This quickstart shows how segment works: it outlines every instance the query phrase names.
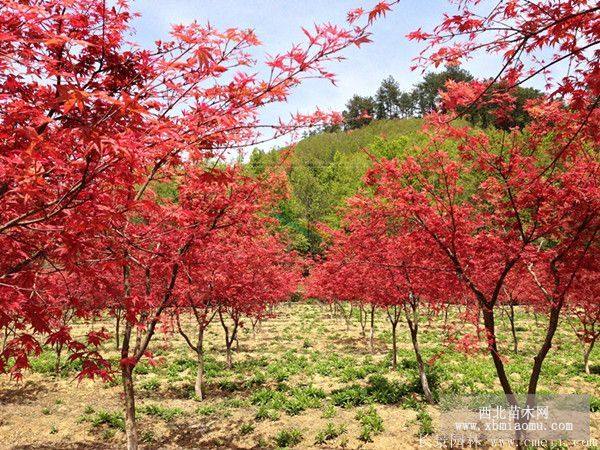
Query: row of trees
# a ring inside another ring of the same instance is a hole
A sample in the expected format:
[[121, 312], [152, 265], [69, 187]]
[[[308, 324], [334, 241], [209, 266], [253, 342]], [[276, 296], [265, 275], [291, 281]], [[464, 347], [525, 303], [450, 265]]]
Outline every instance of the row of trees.
[[[7, 0], [0, 5], [0, 247], [4, 250], [0, 266], [0, 327], [4, 339], [0, 352], [0, 370], [18, 378], [28, 366], [30, 354], [39, 354], [47, 344], [82, 362], [80, 377], [113, 378], [119, 371], [124, 393], [127, 445], [131, 450], [138, 447], [133, 380], [136, 366], [150, 354], [152, 340], [159, 328], [170, 323], [181, 325], [182, 316], [194, 318], [198, 337], [190, 338], [184, 325], [178, 327], [198, 357], [197, 393], [202, 396], [202, 347], [204, 327], [216, 314], [224, 327], [229, 353], [243, 317], [262, 318], [267, 306], [287, 298], [296, 288], [299, 265], [275, 231], [271, 217], [285, 189], [267, 174], [258, 178], [247, 177], [239, 167], [226, 167], [222, 161], [225, 154], [314, 125], [335, 123], [341, 116], [320, 111], [272, 124], [259, 121], [261, 107], [286, 100], [292, 89], [306, 78], [333, 78], [325, 66], [349, 46], [367, 42], [371, 23], [390, 7], [384, 3], [367, 13], [355, 11], [344, 26], [325, 24], [304, 31], [308, 40], [264, 61], [267, 70], [259, 70], [253, 53], [260, 43], [252, 30], [234, 28], [222, 31], [196, 23], [173, 26], [170, 37], [148, 50], [127, 42], [133, 16], [126, 2], [107, 2], [103, 0], [48, 0], [29, 2]], [[101, 344], [111, 336], [107, 330], [93, 330], [82, 336], [73, 333], [72, 321], [85, 322], [114, 317], [120, 356], [119, 368], [111, 367]]]
[[[397, 81], [391, 76], [383, 80], [374, 96], [365, 96], [355, 95], [348, 101], [344, 112], [345, 124], [345, 129], [355, 129], [366, 125], [374, 119], [387, 119], [417, 117], [423, 117], [437, 109], [440, 105], [440, 95], [445, 91], [448, 81], [459, 82], [466, 82], [473, 81], [474, 77], [467, 71], [458, 66], [450, 65], [444, 71], [427, 73], [421, 82], [417, 83], [412, 90], [405, 92], [401, 90]], [[494, 91], [501, 92], [509, 91], [515, 99], [514, 107], [508, 116], [500, 117], [494, 114], [500, 105], [489, 102], [484, 106], [481, 104], [473, 105], [461, 111], [462, 115], [472, 123], [485, 128], [492, 125], [498, 128], [509, 129], [515, 126], [522, 127], [529, 122], [531, 118], [524, 107], [527, 100], [541, 97], [541, 92], [535, 89], [516, 86], [509, 88], [509, 84], [505, 82], [496, 82], [487, 97], [493, 96]]]
[[[543, 362], [549, 350], [562, 313], [566, 311], [582, 342], [585, 372], [589, 373], [589, 356], [598, 337], [598, 296], [594, 291], [600, 280], [598, 235], [600, 231], [598, 161], [579, 151], [572, 151], [562, 157], [558, 166], [548, 169], [550, 159], [570, 138], [546, 140], [541, 146], [538, 136], [546, 134], [540, 114], [536, 127], [525, 134], [515, 130], [508, 138], [499, 132], [486, 134], [470, 129], [457, 129], [437, 119], [426, 146], [392, 159], [381, 159], [367, 175], [363, 192], [349, 199], [342, 229], [329, 231], [330, 244], [323, 261], [312, 270], [308, 285], [308, 295], [334, 302], [347, 301], [364, 310], [385, 309], [391, 326], [393, 347], [391, 364], [396, 365], [396, 333], [399, 320], [408, 324], [425, 397], [433, 402], [427, 379], [427, 372], [418, 341], [419, 324], [424, 318], [445, 311], [451, 306], [466, 306], [465, 320], [473, 320], [476, 328], [482, 322], [485, 338], [505, 393], [512, 395], [514, 391], [507, 376], [496, 332], [498, 309], [507, 309], [513, 330], [514, 348], [517, 352], [514, 311], [516, 305], [549, 316], [549, 325], [532, 370], [528, 393], [535, 394]], [[563, 126], [574, 122], [573, 115], [562, 109]], [[553, 109], [551, 117], [559, 113]]]
[[[447, 81], [439, 94], [440, 108], [426, 117], [426, 142], [391, 159], [377, 159], [365, 178], [365, 190], [348, 201], [346, 218], [340, 231], [331, 232], [331, 246], [324, 259], [312, 272], [311, 292], [320, 297], [385, 308], [394, 332], [402, 313], [409, 326], [425, 396], [431, 398], [418, 344], [418, 322], [424, 308], [438, 312], [450, 305], [464, 305], [477, 328], [481, 322], [487, 349], [495, 367], [498, 380], [511, 405], [519, 408], [497, 331], [498, 312], [502, 307], [519, 305], [547, 315], [541, 342], [535, 351], [526, 393], [536, 394], [543, 366], [562, 318], [573, 324], [584, 346], [584, 367], [589, 372], [589, 355], [597, 339], [600, 244], [600, 164], [598, 158], [599, 127], [600, 67], [597, 50], [599, 13], [597, 5], [579, 2], [533, 4], [525, 1], [499, 2], [490, 12], [474, 12], [478, 2], [464, 1], [455, 16], [449, 16], [431, 33], [418, 30], [408, 37], [430, 42], [421, 62], [453, 65], [481, 50], [502, 56], [503, 62], [494, 81]], [[498, 119], [509, 117], [518, 106], [511, 89], [540, 73], [548, 74], [551, 68], [556, 71], [549, 96], [525, 102], [524, 109], [531, 119], [523, 127], [483, 131], [454, 121], [474, 108], [489, 108]], [[562, 50], [546, 60], [541, 54], [549, 41]], [[568, 70], [560, 76], [559, 62], [568, 61]], [[577, 29], [586, 38], [572, 39], [571, 30]], [[535, 400], [528, 396], [527, 407]]]

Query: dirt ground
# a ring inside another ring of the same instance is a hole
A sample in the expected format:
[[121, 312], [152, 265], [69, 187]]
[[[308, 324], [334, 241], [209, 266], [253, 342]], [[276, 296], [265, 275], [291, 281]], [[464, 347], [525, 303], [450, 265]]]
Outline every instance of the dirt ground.
[[[195, 358], [179, 334], [160, 333], [152, 345], [157, 365], [141, 364], [136, 373], [137, 413], [143, 448], [228, 449], [273, 448], [288, 446], [298, 448], [401, 449], [434, 447], [440, 407], [425, 404], [414, 386], [416, 371], [407, 326], [399, 325], [399, 365], [395, 371], [390, 366], [391, 333], [383, 311], [377, 315], [374, 350], [362, 335], [357, 317], [353, 317], [348, 326], [342, 316], [323, 305], [299, 303], [279, 306], [276, 316], [265, 321], [253, 333], [249, 321], [241, 331], [232, 370], [225, 367], [223, 330], [217, 321], [211, 325], [206, 340], [206, 400], [194, 400]], [[51, 348], [39, 357], [21, 382], [0, 377], [0, 449], [103, 449], [124, 448], [121, 387], [117, 382], [75, 381], [76, 367], [66, 366], [58, 378], [53, 373], [55, 357]], [[442, 317], [422, 324], [421, 341], [426, 360], [435, 362], [435, 389], [439, 396], [451, 391], [465, 394], [499, 390], [492, 363], [485, 351], [467, 354], [452, 349], [443, 343]], [[591, 436], [600, 446], [600, 356], [598, 348], [592, 356], [592, 375], [585, 375], [582, 370], [581, 352], [572, 330], [563, 322], [543, 371], [540, 392], [590, 394], [596, 407], [591, 414]], [[540, 341], [543, 318], [534, 318], [520, 312], [518, 327], [520, 350], [517, 355], [512, 352], [508, 323], [501, 322], [502, 345], [512, 382], [519, 388], [525, 386], [535, 350]], [[373, 384], [372, 377], [383, 377], [390, 382], [375, 401], [366, 387]], [[118, 354], [112, 341], [104, 349], [116, 363]], [[458, 329], [468, 329], [454, 313], [449, 320]], [[403, 401], [385, 401], [401, 390]], [[94, 328], [114, 326], [108, 321], [94, 324]], [[569, 448], [600, 448], [581, 446]]]

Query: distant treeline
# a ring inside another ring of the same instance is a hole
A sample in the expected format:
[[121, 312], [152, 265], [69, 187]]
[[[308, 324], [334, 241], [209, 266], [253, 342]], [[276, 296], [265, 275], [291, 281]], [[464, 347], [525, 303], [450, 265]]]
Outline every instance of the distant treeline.
[[[331, 127], [323, 131], [337, 131], [342, 128], [346, 130], [359, 128], [368, 124], [374, 119], [390, 119], [399, 118], [422, 117], [438, 108], [440, 98], [439, 93], [445, 89], [446, 82], [450, 80], [458, 82], [473, 81], [474, 77], [468, 71], [456, 66], [449, 66], [444, 71], [429, 73], [409, 91], [402, 91], [397, 81], [391, 76], [383, 80], [379, 88], [373, 96], [366, 96], [354, 95], [347, 103], [343, 113], [345, 121], [343, 126]], [[483, 127], [493, 126], [502, 129], [509, 129], [515, 126], [523, 127], [530, 119], [523, 107], [527, 100], [539, 97], [543, 94], [537, 89], [517, 86], [509, 90], [511, 94], [515, 99], [515, 107], [511, 114], [507, 117], [498, 118], [494, 113], [495, 107], [493, 103], [485, 102], [478, 103], [464, 111], [464, 118], [475, 125]], [[496, 84], [485, 94], [488, 100], [495, 91], [507, 89], [502, 84]]]

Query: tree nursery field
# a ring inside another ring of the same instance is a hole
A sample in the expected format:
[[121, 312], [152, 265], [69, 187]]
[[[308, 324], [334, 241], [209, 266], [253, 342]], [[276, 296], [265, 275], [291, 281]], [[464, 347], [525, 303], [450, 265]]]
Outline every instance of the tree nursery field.
[[[398, 327], [398, 362], [396, 370], [391, 368], [392, 348], [390, 325], [383, 311], [376, 312], [373, 346], [368, 323], [363, 337], [358, 309], [343, 305], [334, 308], [313, 302], [281, 304], [275, 317], [255, 327], [243, 327], [233, 351], [233, 367], [228, 369], [222, 326], [217, 322], [207, 329], [205, 356], [205, 396], [200, 402], [193, 391], [197, 373], [197, 359], [181, 337], [163, 334], [155, 342], [155, 362], [139, 365], [135, 382], [138, 399], [140, 438], [145, 448], [272, 448], [294, 446], [298, 448], [419, 448], [420, 439], [431, 442], [439, 407], [424, 402], [408, 326]], [[32, 368], [21, 384], [3, 382], [2, 408], [0, 435], [17, 448], [119, 448], [124, 438], [124, 421], [120, 388], [117, 382], [102, 384], [90, 381], [72, 382], [79, 368], [76, 364], [66, 364], [56, 377], [56, 353], [50, 348], [31, 361]], [[440, 343], [440, 337], [450, 327], [462, 325], [457, 311], [452, 311], [445, 324], [443, 317], [424, 322], [421, 343], [424, 359], [437, 361], [429, 374], [432, 391], [436, 397], [449, 391], [473, 393], [500, 389], [492, 363], [482, 349], [467, 354], [457, 349], [449, 350]], [[600, 365], [592, 365], [590, 376], [584, 373], [579, 342], [573, 333], [564, 328], [555, 338], [555, 350], [548, 360], [539, 391], [592, 394], [592, 437], [600, 439]], [[517, 388], [525, 388], [535, 343], [543, 337], [533, 315], [518, 310], [518, 352], [514, 354], [509, 321], [507, 317], [499, 323], [499, 334], [509, 344], [510, 378]], [[107, 356], [116, 364], [119, 357], [114, 341], [105, 343]], [[192, 330], [192, 323], [183, 323], [184, 328]], [[85, 331], [76, 324], [76, 334]], [[599, 361], [597, 349], [592, 358]], [[110, 323], [98, 322], [96, 328]]]
[[[0, 0], [0, 449], [151, 448], [435, 448], [598, 449], [600, 436], [600, 163], [600, 6], [593, 0], [362, 1], [351, 9], [345, 0], [288, 2], [253, 1]], [[349, 94], [344, 108], [338, 102], [341, 91]]]

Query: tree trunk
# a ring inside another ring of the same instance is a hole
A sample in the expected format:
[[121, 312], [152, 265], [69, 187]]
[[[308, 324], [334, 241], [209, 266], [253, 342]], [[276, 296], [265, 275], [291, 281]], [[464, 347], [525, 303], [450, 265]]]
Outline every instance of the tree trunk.
[[392, 368], [395, 370], [397, 367], [397, 339], [396, 332], [397, 322], [393, 322], [392, 325], [392, 345], [393, 349]]
[[397, 366], [397, 326], [399, 319], [399, 315], [398, 308], [395, 304], [393, 307], [393, 314], [394, 315], [390, 314], [390, 310], [388, 307], [387, 314], [389, 319], [392, 327], [392, 347], [393, 351], [392, 360], [392, 369], [396, 370]]
[[232, 369], [233, 368], [232, 355], [231, 348], [231, 344], [232, 343], [228, 342], [226, 344], [226, 365], [228, 369]]
[[[132, 324], [126, 319], [125, 329], [121, 351], [121, 367], [122, 383], [124, 391], [125, 409], [125, 430], [127, 442], [127, 450], [138, 450], [138, 437], [137, 426], [135, 416], [135, 397], [133, 381], [133, 373], [134, 365], [129, 362], [130, 354], [129, 355], [132, 332]], [[130, 275], [130, 268], [127, 264], [123, 266], [123, 274], [124, 296], [126, 300], [131, 295]], [[122, 363], [125, 359], [126, 363]]]
[[62, 343], [58, 343], [56, 349], [56, 354], [55, 373], [55, 377], [58, 378], [60, 377], [61, 361], [61, 356], [63, 345]]
[[[133, 381], [133, 372], [134, 366], [130, 364], [122, 364], [121, 367], [122, 382], [124, 391], [125, 409], [125, 430], [128, 450], [138, 450], [138, 434], [135, 413], [135, 395]], [[129, 347], [132, 331], [132, 326], [128, 321], [125, 326], [125, 331], [123, 339], [123, 346], [121, 352], [121, 358], [129, 358]]]
[[548, 353], [552, 346], [552, 341], [558, 326], [560, 314], [562, 307], [562, 303], [560, 303], [556, 306], [552, 307], [550, 314], [548, 326], [544, 342], [538, 353], [534, 358], [534, 364], [530, 378], [528, 389], [529, 396], [536, 394], [540, 375], [541, 373], [543, 363]]
[[225, 333], [226, 353], [226, 364], [228, 369], [233, 369], [232, 354], [232, 346], [233, 342], [237, 339], [237, 333], [239, 321], [239, 317], [235, 314], [232, 318], [234, 322], [233, 329], [230, 334], [230, 330], [226, 323], [221, 311], [219, 311], [219, 318]]
[[350, 328], [350, 320], [351, 314], [350, 312], [347, 316], [342, 304], [340, 303], [341, 304], [336, 303], [337, 307], [338, 308], [343, 319], [346, 325], [346, 332], [349, 332]]
[[135, 416], [135, 403], [132, 367], [129, 365], [122, 365], [122, 379], [124, 391], [125, 405], [125, 422], [127, 445], [127, 450], [138, 450], [138, 437], [137, 426]]
[[361, 329], [361, 336], [363, 339], [366, 338], [366, 333], [365, 331], [366, 327], [367, 315], [362, 305], [360, 305], [359, 308], [359, 318]]
[[498, 351], [496, 339], [495, 326], [495, 321], [493, 307], [489, 307], [484, 304], [479, 308], [483, 315], [484, 326], [486, 331], [486, 337], [489, 351], [495, 366], [498, 377], [499, 380], [504, 392], [509, 398], [514, 399], [514, 395], [502, 360]]
[[117, 311], [115, 329], [115, 341], [116, 349], [119, 350], [120, 348], [120, 327], [121, 315], [120, 311]]
[[418, 366], [419, 376], [425, 399], [430, 404], [434, 404], [434, 398], [430, 388], [425, 369], [425, 364], [422, 357], [418, 340], [418, 324], [416, 315], [417, 313], [416, 306], [411, 305], [414, 319], [411, 319], [409, 312], [405, 310], [407, 322], [410, 332], [416, 359]]
[[586, 351], [585, 349], [584, 352], [584, 367], [585, 373], [589, 375], [591, 373], [590, 368], [589, 358], [595, 345], [596, 339], [593, 339]]
[[515, 354], [518, 353], [518, 340], [516, 332], [514, 306], [512, 302], [511, 302], [509, 306], [509, 313], [508, 315], [510, 323], [512, 336], [513, 338], [513, 350]]
[[373, 304], [371, 307], [371, 311], [370, 332], [370, 345], [371, 353], [374, 353], [374, 340], [375, 320], [375, 307]]
[[529, 386], [527, 389], [527, 394], [534, 395], [537, 391], [537, 387], [542, 371], [542, 366], [552, 346], [552, 340], [558, 326], [558, 320], [560, 316], [560, 310], [562, 309], [562, 305], [560, 302], [558, 305], [553, 307], [550, 311], [550, 320], [548, 324], [548, 328], [546, 331], [546, 336], [540, 350], [533, 360], [533, 369], [531, 372], [531, 376], [529, 379]]
[[204, 369], [203, 346], [203, 337], [204, 331], [202, 327], [200, 327], [198, 338], [197, 347], [196, 346], [197, 354], [197, 375], [195, 385], [195, 394], [200, 401], [204, 399], [202, 387], [203, 383], [204, 375]]

